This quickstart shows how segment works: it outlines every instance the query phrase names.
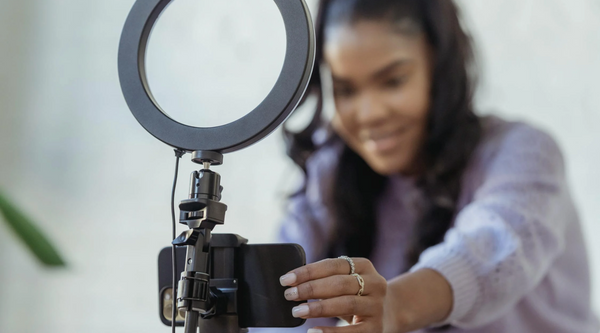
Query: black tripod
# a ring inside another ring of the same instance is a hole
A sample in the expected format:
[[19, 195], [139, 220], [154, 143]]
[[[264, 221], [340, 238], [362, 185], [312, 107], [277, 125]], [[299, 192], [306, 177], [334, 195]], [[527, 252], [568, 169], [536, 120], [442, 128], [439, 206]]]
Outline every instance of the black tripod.
[[286, 56], [279, 78], [271, 91], [257, 107], [243, 117], [228, 124], [212, 128], [188, 126], [175, 121], [159, 106], [149, 88], [145, 66], [145, 56], [150, 34], [160, 15], [173, 0], [136, 0], [125, 22], [119, 45], [119, 77], [123, 94], [132, 113], [142, 126], [155, 137], [174, 148], [187, 152], [193, 152], [193, 161], [203, 165], [203, 169], [192, 174], [190, 197], [180, 203], [180, 222], [191, 228], [174, 240], [174, 245], [186, 246], [185, 269], [182, 274], [177, 297], [177, 308], [185, 314], [185, 332], [196, 332], [198, 325], [204, 333], [246, 332], [242, 327], [294, 327], [303, 323], [290, 315], [292, 303], [282, 297], [284, 291], [277, 288], [278, 276], [304, 263], [304, 253], [300, 247], [292, 244], [274, 246], [268, 245], [246, 245], [247, 240], [235, 235], [211, 235], [215, 225], [223, 224], [227, 206], [220, 202], [221, 196], [220, 175], [210, 170], [211, 165], [220, 165], [223, 159], [221, 153], [229, 153], [245, 148], [265, 137], [284, 121], [300, 102], [310, 80], [315, 58], [315, 37], [310, 13], [304, 0], [274, 0], [283, 18], [286, 34]]
[[220, 175], [210, 170], [210, 166], [222, 164], [223, 156], [215, 152], [195, 152], [192, 160], [203, 165], [203, 169], [191, 173], [189, 198], [180, 202], [180, 223], [185, 224], [190, 228], [172, 242], [177, 246], [187, 246], [186, 254], [185, 269], [179, 282], [177, 294], [177, 306], [179, 311], [185, 313], [185, 333], [195, 333], [199, 327], [201, 332], [242, 333], [249, 330], [239, 327], [237, 305], [238, 280], [234, 276], [235, 266], [235, 249], [248, 241], [236, 235], [217, 235], [213, 239], [212, 232], [216, 225], [224, 224], [226, 205], [220, 202], [222, 189], [220, 182]]

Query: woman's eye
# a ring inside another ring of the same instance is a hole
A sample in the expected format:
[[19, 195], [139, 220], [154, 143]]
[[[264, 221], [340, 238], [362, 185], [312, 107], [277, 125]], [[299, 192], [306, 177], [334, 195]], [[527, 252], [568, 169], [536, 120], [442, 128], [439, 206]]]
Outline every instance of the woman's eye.
[[337, 97], [349, 97], [353, 95], [355, 90], [349, 87], [335, 87], [334, 90], [334, 95]]
[[387, 88], [397, 88], [401, 86], [406, 82], [406, 79], [403, 75], [402, 77], [398, 77], [392, 78], [386, 81], [384, 81], [384, 86]]

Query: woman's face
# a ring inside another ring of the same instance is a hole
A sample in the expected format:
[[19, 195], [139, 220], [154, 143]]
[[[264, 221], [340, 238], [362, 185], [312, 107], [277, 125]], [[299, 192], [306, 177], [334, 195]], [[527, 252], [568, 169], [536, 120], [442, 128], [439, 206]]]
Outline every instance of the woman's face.
[[432, 59], [430, 47], [423, 33], [405, 34], [394, 31], [390, 23], [363, 20], [349, 25], [340, 25], [327, 29], [324, 57], [332, 73], [336, 113], [333, 122], [334, 129], [354, 151], [358, 153], [378, 174], [387, 175], [399, 173], [406, 174], [414, 174], [419, 172], [419, 152], [426, 135], [430, 95]]

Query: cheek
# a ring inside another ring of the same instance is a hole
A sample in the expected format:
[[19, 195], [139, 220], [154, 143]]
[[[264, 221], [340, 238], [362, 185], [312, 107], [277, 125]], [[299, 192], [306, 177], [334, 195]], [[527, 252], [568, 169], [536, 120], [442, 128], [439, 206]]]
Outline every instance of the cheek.
[[360, 129], [352, 112], [344, 112], [340, 107], [336, 107], [336, 112], [332, 121], [333, 128], [338, 135], [352, 147], [355, 148], [359, 143], [359, 135]]
[[426, 82], [419, 82], [419, 80], [415, 80], [399, 91], [393, 92], [387, 96], [388, 104], [396, 114], [410, 120], [420, 122], [426, 121], [429, 112], [430, 104], [430, 89]]
[[350, 120], [350, 116], [352, 115], [353, 111], [355, 108], [355, 103], [353, 98], [350, 98], [334, 97], [335, 108], [337, 116], [338, 116], [345, 122], [351, 121]]
[[349, 97], [340, 97], [334, 96], [335, 114], [333, 121], [334, 129], [340, 128], [346, 132], [350, 132], [355, 131], [358, 126], [356, 121], [355, 108], [355, 98]]
[[420, 87], [417, 89], [407, 89], [402, 95], [397, 97], [395, 111], [398, 121], [404, 122], [408, 127], [408, 131], [405, 143], [399, 153], [405, 157], [405, 163], [409, 163], [417, 157], [426, 137], [427, 126], [429, 118], [430, 100], [428, 91]]

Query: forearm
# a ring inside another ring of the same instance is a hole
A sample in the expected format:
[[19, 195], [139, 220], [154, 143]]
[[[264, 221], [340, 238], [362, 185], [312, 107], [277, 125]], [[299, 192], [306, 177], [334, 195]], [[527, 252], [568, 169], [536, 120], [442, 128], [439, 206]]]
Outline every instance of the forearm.
[[422, 269], [409, 273], [407, 273], [389, 281], [387, 290], [384, 322], [385, 320], [385, 333], [390, 333], [407, 332], [429, 326], [436, 323], [441, 322], [448, 317], [452, 309], [453, 299], [452, 290], [450, 285], [442, 275], [435, 271], [430, 269]]

